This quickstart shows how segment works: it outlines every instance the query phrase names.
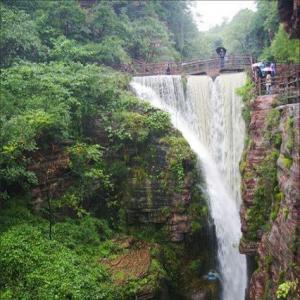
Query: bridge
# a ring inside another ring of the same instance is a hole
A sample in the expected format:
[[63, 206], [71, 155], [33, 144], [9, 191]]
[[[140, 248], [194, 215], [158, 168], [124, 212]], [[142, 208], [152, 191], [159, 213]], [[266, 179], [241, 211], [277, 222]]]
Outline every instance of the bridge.
[[[254, 62], [253, 58], [248, 55], [230, 55], [225, 57], [224, 64], [221, 68], [220, 58], [216, 57], [204, 60], [192, 60], [184, 62], [173, 62], [147, 63], [143, 61], [135, 61], [131, 64], [124, 64], [118, 67], [124, 72], [129, 73], [135, 76], [168, 75], [207, 75], [215, 79], [220, 73], [229, 73], [245, 71], [249, 74], [255, 84], [255, 89], [256, 95], [266, 95], [266, 85], [265, 78], [257, 78], [255, 71], [251, 67]], [[284, 62], [276, 64], [277, 75], [272, 78], [272, 83], [271, 90], [272, 94], [278, 94], [297, 102], [300, 101], [300, 64], [288, 64]]]
[[[286, 102], [291, 103], [300, 102], [300, 64], [294, 64], [278, 63], [277, 66], [276, 76], [272, 77], [271, 94], [276, 94], [282, 96], [282, 98], [285, 98]], [[255, 90], [257, 95], [266, 95], [266, 82], [265, 78], [256, 78], [255, 74], [251, 73], [252, 75], [252, 79], [255, 84]]]
[[130, 73], [135, 76], [141, 76], [160, 75], [164, 74], [173, 75], [206, 75], [210, 76], [214, 78], [218, 75], [223, 72], [236, 72], [243, 71], [251, 66], [252, 62], [252, 57], [247, 55], [232, 55], [230, 56], [226, 56], [224, 62], [224, 67], [220, 68], [220, 58], [218, 57], [213, 58], [204, 60], [193, 60], [185, 62], [172, 62], [150, 63], [143, 62], [139, 61], [135, 61], [131, 64], [125, 64], [121, 65], [121, 70]]

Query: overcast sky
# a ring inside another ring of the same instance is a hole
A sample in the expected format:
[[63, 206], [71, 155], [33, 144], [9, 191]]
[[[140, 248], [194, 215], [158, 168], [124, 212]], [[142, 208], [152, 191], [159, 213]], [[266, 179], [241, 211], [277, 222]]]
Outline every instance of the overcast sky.
[[242, 1], [215, 1], [213, 0], [209, 1], [205, 1], [199, 0], [201, 1], [194, 1], [194, 6], [193, 11], [193, 15], [200, 14], [200, 23], [198, 17], [195, 17], [195, 20], [197, 20], [197, 25], [200, 31], [206, 31], [210, 29], [210, 28], [223, 22], [224, 18], [228, 19], [230, 21], [235, 14], [241, 9], [248, 8], [252, 10], [256, 9], [255, 1], [246, 0]]

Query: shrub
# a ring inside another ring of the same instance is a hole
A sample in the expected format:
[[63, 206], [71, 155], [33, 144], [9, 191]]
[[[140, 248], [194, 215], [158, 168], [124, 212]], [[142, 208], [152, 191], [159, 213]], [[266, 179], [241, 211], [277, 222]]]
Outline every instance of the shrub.
[[109, 277], [102, 267], [91, 262], [87, 264], [78, 256], [57, 242], [46, 239], [38, 229], [29, 225], [18, 225], [9, 230], [0, 237], [1, 248], [0, 251], [0, 265], [1, 269], [0, 280], [0, 285], [4, 294], [4, 287], [7, 295], [12, 295], [11, 299], [15, 299], [21, 297], [24, 299], [63, 299], [67, 298], [76, 299], [107, 299], [112, 298], [111, 290], [107, 284], [109, 281]]
[[244, 119], [246, 124], [249, 124], [251, 116], [250, 115], [250, 101], [255, 98], [255, 89], [254, 84], [250, 78], [248, 77], [246, 82], [244, 86], [241, 87], [236, 89], [236, 94], [240, 96], [241, 97], [244, 104], [242, 111], [242, 115]]
[[38, 61], [38, 60], [46, 57], [47, 49], [45, 46], [43, 46], [39, 37], [36, 24], [31, 19], [29, 15], [23, 11], [19, 10], [12, 10], [7, 8], [2, 4], [0, 4], [1, 29], [0, 34], [1, 45], [0, 46], [1, 59], [0, 66], [7, 66], [11, 65], [14, 60], [18, 59], [30, 59], [33, 61]]
[[95, 63], [99, 64], [102, 63], [107, 65], [112, 66], [118, 65], [124, 63], [129, 63], [130, 61], [129, 57], [125, 51], [122, 46], [122, 41], [116, 37], [109, 37], [105, 39], [100, 43], [96, 43], [78, 44], [78, 42], [74, 40], [66, 39], [63, 35], [54, 41], [54, 47], [50, 53], [52, 59], [55, 60], [68, 61], [79, 62], [84, 64], [89, 63]]
[[277, 290], [276, 293], [276, 298], [279, 299], [286, 299], [288, 295], [289, 295], [297, 289], [298, 280], [294, 281], [287, 281], [279, 285]]
[[169, 114], [161, 111], [156, 111], [154, 112], [149, 114], [145, 122], [146, 126], [149, 128], [151, 133], [156, 134], [162, 134], [169, 130], [171, 126]]

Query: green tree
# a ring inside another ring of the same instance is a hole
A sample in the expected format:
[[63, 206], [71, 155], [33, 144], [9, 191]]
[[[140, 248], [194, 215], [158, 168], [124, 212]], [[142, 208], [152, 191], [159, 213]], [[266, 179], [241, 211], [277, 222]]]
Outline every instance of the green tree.
[[252, 19], [254, 15], [254, 12], [248, 9], [244, 9], [234, 16], [232, 20], [226, 27], [224, 30], [224, 46], [228, 48], [228, 53], [249, 53], [249, 40], [248, 33], [250, 32], [252, 23]]
[[48, 9], [46, 23], [56, 29], [58, 30], [58, 34], [63, 34], [69, 38], [75, 38], [81, 40], [84, 34], [83, 27], [85, 23], [85, 15], [84, 11], [80, 7], [78, 1], [74, 0], [62, 0], [60, 1], [54, 1], [50, 2], [51, 4]]
[[275, 58], [276, 61], [281, 62], [299, 63], [300, 51], [300, 43], [299, 39], [291, 40], [288, 38], [288, 34], [286, 32], [283, 28], [283, 26], [281, 26], [276, 34], [274, 39], [270, 47], [265, 49], [262, 55], [262, 58], [269, 59]]
[[33, 61], [37, 61], [41, 59], [45, 59], [47, 52], [47, 48], [43, 46], [39, 37], [35, 22], [31, 20], [30, 16], [23, 11], [19, 11], [6, 8], [4, 5], [0, 4], [0, 20], [1, 24], [0, 37], [0, 53], [1, 57], [0, 66], [9, 66], [16, 58], [24, 59], [28, 59]]
[[171, 46], [170, 38], [167, 30], [165, 26], [153, 18], [149, 17], [147, 18], [142, 18], [137, 20], [133, 23], [134, 29], [134, 40], [131, 52], [132, 51], [135, 58], [143, 59], [149, 62], [153, 61], [156, 59], [160, 59], [164, 54], [168, 53]]

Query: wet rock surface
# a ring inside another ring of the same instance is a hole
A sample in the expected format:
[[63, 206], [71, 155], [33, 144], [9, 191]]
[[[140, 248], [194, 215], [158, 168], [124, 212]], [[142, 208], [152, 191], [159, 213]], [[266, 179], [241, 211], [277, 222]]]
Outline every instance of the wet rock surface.
[[[290, 282], [297, 282], [296, 280], [300, 278], [299, 268], [300, 262], [299, 238], [300, 204], [300, 170], [299, 151], [300, 147], [299, 138], [300, 127], [299, 104], [292, 105], [284, 105], [276, 108], [280, 113], [280, 118], [276, 129], [280, 133], [281, 141], [278, 160], [276, 165], [277, 179], [281, 197], [279, 201], [274, 200], [271, 207], [278, 206], [276, 214], [268, 220], [266, 229], [259, 235], [257, 241], [252, 241], [249, 239], [243, 238], [240, 244], [240, 251], [249, 256], [256, 256], [258, 259], [258, 265], [256, 270], [252, 275], [249, 288], [249, 300], [272, 299], [276, 299], [276, 292], [281, 283]], [[267, 117], [267, 113], [272, 107], [272, 103], [275, 99], [271, 96], [258, 97], [252, 104], [252, 109], [251, 122], [249, 132], [249, 137], [251, 141], [251, 147], [245, 158], [246, 166], [243, 178], [243, 206], [241, 210], [242, 226], [243, 236], [247, 235], [248, 226], [247, 215], [254, 201], [254, 193], [257, 182], [255, 170], [260, 167], [268, 150], [268, 141], [263, 132], [266, 125]], [[300, 295], [299, 286], [298, 289], [291, 289], [286, 299], [297, 299]], [[248, 178], [246, 176], [247, 172], [254, 177]]]
[[[86, 135], [90, 138], [92, 143], [97, 143], [104, 147], [103, 156], [108, 164], [112, 165], [116, 163], [125, 169], [125, 175], [115, 175], [113, 200], [117, 199], [119, 206], [124, 214], [125, 226], [135, 233], [155, 227], [165, 238], [162, 243], [170, 243], [179, 247], [178, 257], [167, 258], [169, 263], [172, 258], [176, 267], [164, 266], [165, 270], [171, 269], [173, 273], [178, 272], [177, 276], [182, 276], [179, 270], [183, 270], [185, 266], [180, 267], [180, 260], [190, 255], [189, 245], [184, 250], [187, 238], [190, 246], [196, 242], [192, 235], [192, 223], [197, 220], [199, 228], [207, 223], [207, 216], [200, 216], [197, 210], [207, 206], [199, 193], [194, 197], [193, 192], [199, 180], [195, 157], [186, 143], [178, 133], [172, 129], [166, 133], [167, 138], [154, 137], [144, 145], [129, 143], [121, 148], [114, 148], [116, 144], [109, 136], [101, 119], [91, 119], [86, 126]], [[30, 167], [31, 170], [37, 173], [39, 183], [32, 191], [34, 209], [41, 211], [47, 208], [47, 197], [58, 199], [77, 182], [70, 167], [70, 160], [67, 149], [70, 144], [65, 145], [56, 145], [46, 151], [39, 151], [35, 156]], [[117, 285], [122, 284], [126, 285], [131, 280], [146, 280], [154, 274], [151, 267], [153, 260], [151, 250], [161, 251], [153, 248], [153, 243], [143, 243], [137, 242], [136, 238], [128, 238], [112, 242], [125, 249], [123, 253], [113, 258], [109, 258], [101, 263], [106, 265]], [[171, 280], [163, 273], [160, 278], [154, 279], [140, 290], [137, 299], [170, 299], [174, 287], [170, 288]], [[93, 187], [97, 196], [97, 201], [90, 199], [85, 199], [83, 204], [85, 209], [94, 213], [100, 217], [107, 212], [106, 195], [102, 195], [101, 188], [96, 183]], [[186, 299], [206, 299], [212, 292], [205, 285], [201, 284], [185, 293]], [[206, 237], [201, 243], [201, 247], [195, 252], [210, 252]], [[180, 142], [184, 153], [179, 152], [177, 144], [168, 142], [170, 138]], [[178, 170], [173, 167], [174, 163], [178, 162], [178, 156], [183, 162], [179, 164], [180, 178], [178, 176]], [[75, 213], [71, 211], [63, 211], [71, 216]], [[161, 263], [159, 256], [154, 258]], [[186, 285], [179, 289], [185, 290]], [[170, 250], [174, 246], [168, 246]], [[139, 241], [143, 240], [143, 235]], [[197, 278], [197, 274], [192, 275]]]
[[[126, 213], [126, 222], [130, 225], [145, 224], [153, 224], [164, 225], [168, 228], [169, 234], [169, 239], [174, 242], [182, 242], [190, 230], [192, 218], [187, 211], [190, 205], [192, 196], [192, 190], [198, 181], [196, 166], [193, 160], [185, 160], [183, 186], [179, 189], [168, 164], [168, 158], [170, 147], [166, 142], [161, 142], [159, 138], [151, 140], [151, 147], [139, 149], [133, 144], [129, 144], [123, 152], [109, 150], [112, 145], [101, 119], [91, 119], [86, 126], [87, 134], [93, 142], [101, 145], [106, 148], [104, 155], [106, 160], [111, 162], [118, 161], [125, 165], [128, 171], [127, 176], [122, 178], [118, 183], [116, 190], [120, 190], [119, 196], [122, 198], [122, 206]], [[46, 205], [46, 200], [48, 196], [54, 199], [61, 197], [66, 190], [73, 185], [75, 180], [70, 169], [70, 161], [66, 149], [67, 145], [55, 145], [46, 152], [40, 151], [36, 154], [29, 169], [37, 173], [38, 180], [38, 184], [32, 191], [34, 209], [39, 210]], [[95, 210], [103, 209], [103, 204], [98, 207], [89, 207], [89, 209]], [[93, 188], [96, 190], [100, 187], [96, 184]], [[169, 133], [174, 136], [174, 131]], [[86, 205], [89, 205], [89, 201], [86, 201]]]
[[[244, 162], [246, 167], [243, 171], [242, 194], [243, 204], [240, 212], [242, 227], [242, 232], [246, 233], [248, 229], [247, 218], [247, 209], [253, 205], [254, 199], [254, 195], [258, 181], [256, 174], [256, 170], [265, 158], [269, 149], [268, 141], [264, 137], [263, 132], [269, 111], [272, 107], [272, 104], [274, 100], [272, 96], [261, 96], [251, 102], [251, 107], [252, 111], [251, 116], [251, 121], [249, 127], [249, 137], [251, 141], [248, 146], [246, 158]], [[259, 243], [251, 241], [246, 243], [243, 239], [240, 244], [240, 252], [249, 255], [255, 255]]]

